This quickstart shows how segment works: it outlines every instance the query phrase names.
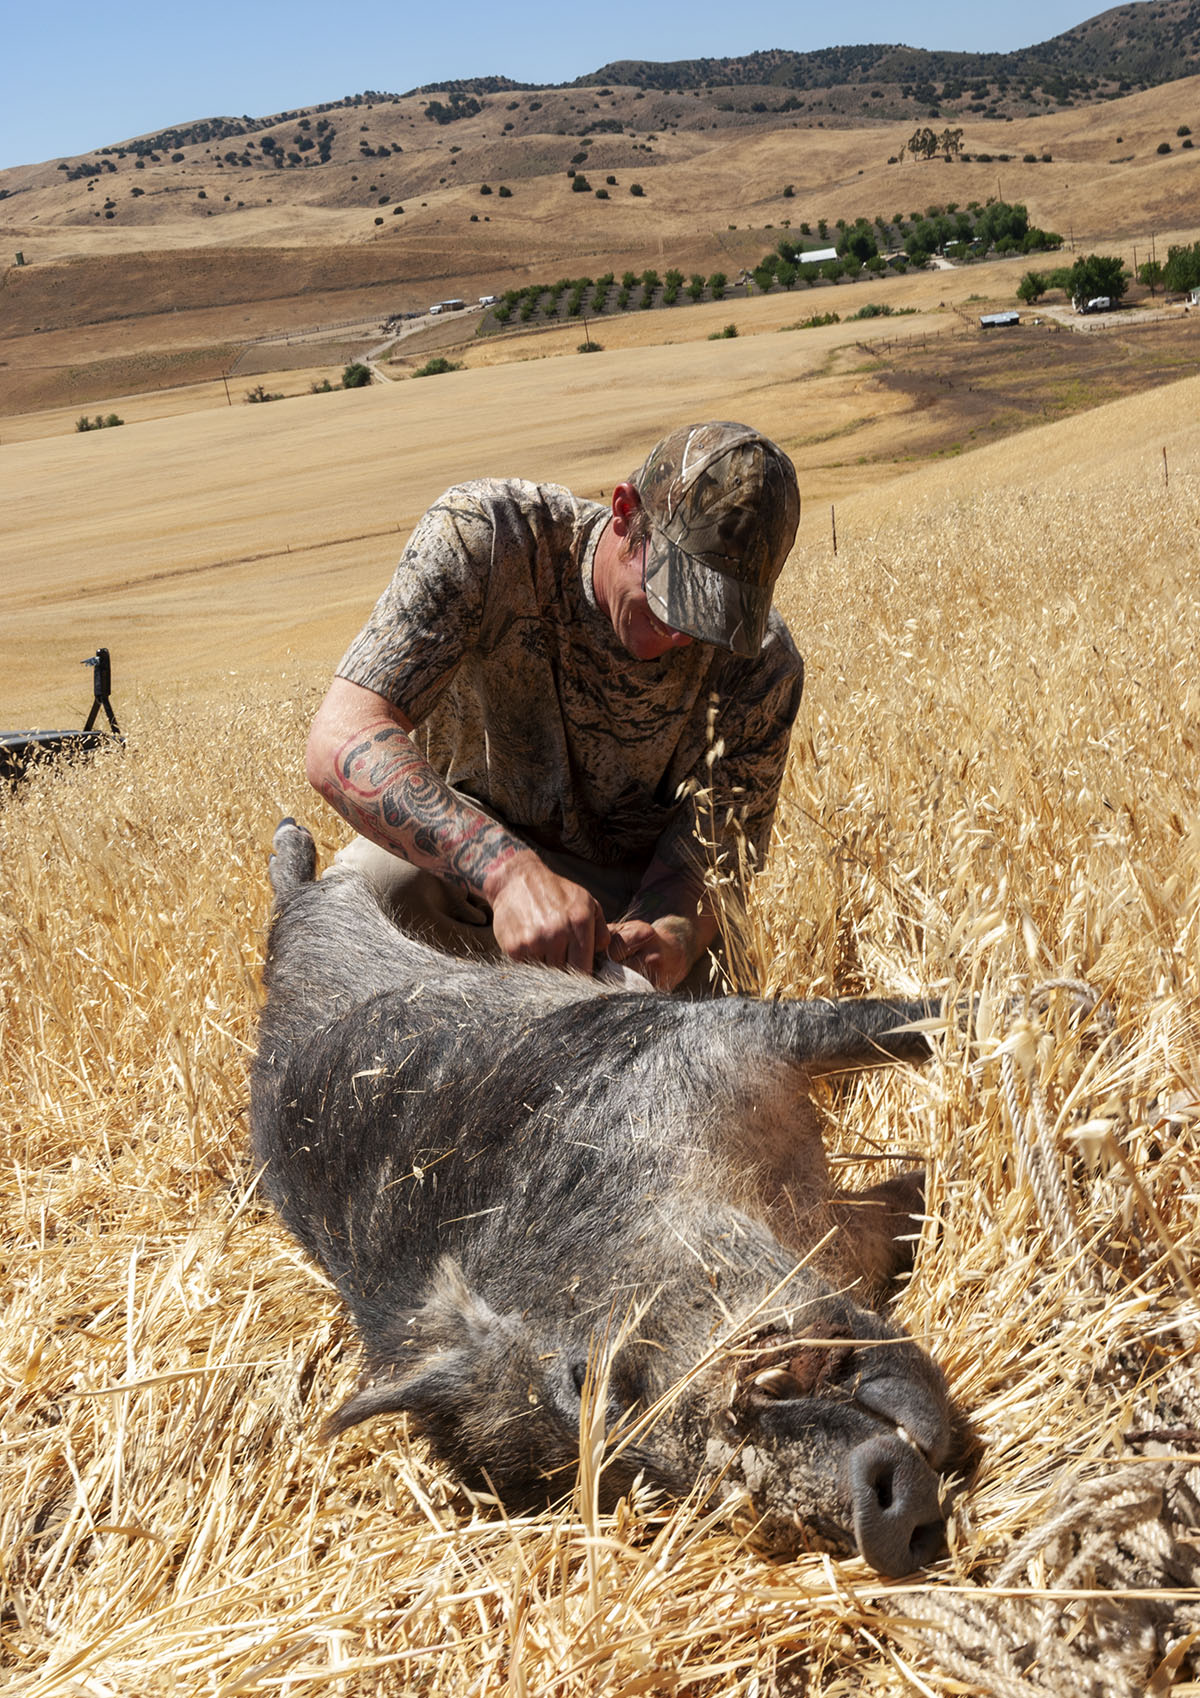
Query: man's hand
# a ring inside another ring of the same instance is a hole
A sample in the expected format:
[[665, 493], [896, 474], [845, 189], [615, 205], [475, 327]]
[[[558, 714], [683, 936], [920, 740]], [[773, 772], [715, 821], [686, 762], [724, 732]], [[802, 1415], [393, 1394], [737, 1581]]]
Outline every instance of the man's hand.
[[652, 923], [637, 918], [618, 921], [610, 928], [609, 951], [611, 958], [632, 968], [650, 981], [658, 990], [674, 990], [690, 970], [696, 945], [695, 926], [676, 916], [669, 916]]
[[599, 903], [581, 887], [554, 874], [532, 850], [512, 855], [484, 880], [483, 893], [491, 906], [493, 930], [498, 946], [510, 959], [568, 969], [591, 976], [596, 956], [607, 951], [610, 933]]

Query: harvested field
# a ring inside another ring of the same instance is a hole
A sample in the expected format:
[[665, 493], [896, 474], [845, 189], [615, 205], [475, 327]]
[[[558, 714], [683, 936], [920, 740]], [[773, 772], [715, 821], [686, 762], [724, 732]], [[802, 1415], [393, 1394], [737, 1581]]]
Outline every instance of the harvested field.
[[[246, 1080], [267, 909], [266, 854], [281, 813], [311, 820], [327, 857], [343, 830], [302, 783], [304, 730], [334, 658], [382, 580], [393, 543], [353, 538], [408, 516], [483, 452], [495, 407], [514, 421], [513, 464], [595, 491], [629, 470], [668, 378], [679, 408], [724, 411], [737, 396], [783, 438], [803, 433], [794, 392], [745, 364], [755, 340], [627, 355], [610, 413], [551, 360], [398, 388], [430, 410], [405, 420], [383, 391], [163, 421], [152, 438], [159, 497], [128, 431], [8, 447], [41, 495], [22, 519], [19, 688], [46, 700], [45, 672], [109, 638], [128, 749], [37, 777], [0, 808], [0, 925], [7, 971], [0, 1018], [6, 1292], [0, 1351], [0, 1671], [13, 1698], [151, 1698], [160, 1694], [593, 1694], [948, 1693], [1105, 1698], [1197, 1690], [1200, 1262], [1200, 699], [1193, 652], [1200, 615], [1200, 380], [1189, 380], [843, 496], [835, 556], [824, 507], [808, 516], [780, 595], [809, 667], [771, 864], [755, 885], [746, 981], [769, 994], [934, 989], [982, 997], [975, 1035], [951, 1035], [928, 1070], [865, 1077], [823, 1098], [829, 1143], [854, 1182], [900, 1152], [927, 1162], [930, 1215], [898, 1315], [941, 1359], [975, 1437], [971, 1472], [950, 1483], [952, 1548], [939, 1565], [902, 1584], [819, 1554], [772, 1566], [710, 1504], [631, 1501], [605, 1519], [582, 1497], [536, 1518], [507, 1519], [439, 1477], [401, 1423], [381, 1421], [323, 1448], [320, 1415], [353, 1387], [357, 1356], [337, 1303], [257, 1198], [245, 1140]], [[67, 449], [83, 448], [89, 513], [72, 509]], [[51, 569], [75, 550], [80, 582]], [[121, 700], [121, 652], [137, 658]]]

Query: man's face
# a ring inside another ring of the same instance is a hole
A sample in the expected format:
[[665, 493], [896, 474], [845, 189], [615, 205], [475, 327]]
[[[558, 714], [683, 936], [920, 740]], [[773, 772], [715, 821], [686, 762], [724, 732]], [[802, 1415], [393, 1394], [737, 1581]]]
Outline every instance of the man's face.
[[672, 629], [660, 621], [650, 609], [644, 586], [645, 563], [647, 544], [643, 542], [628, 553], [622, 548], [615, 560], [608, 588], [607, 611], [617, 637], [629, 654], [639, 660], [657, 659], [670, 650], [689, 646], [694, 640], [690, 635]]

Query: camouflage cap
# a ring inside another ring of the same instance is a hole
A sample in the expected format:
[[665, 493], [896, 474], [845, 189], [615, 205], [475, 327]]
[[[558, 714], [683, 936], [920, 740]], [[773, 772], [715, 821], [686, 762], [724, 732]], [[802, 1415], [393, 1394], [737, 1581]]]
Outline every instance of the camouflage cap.
[[743, 424], [719, 421], [680, 427], [657, 444], [632, 479], [651, 522], [651, 535], [645, 555], [644, 588], [653, 613], [670, 627], [745, 656], [757, 655], [765, 636], [774, 586], [794, 539], [801, 511], [795, 469], [787, 456], [764, 435]]

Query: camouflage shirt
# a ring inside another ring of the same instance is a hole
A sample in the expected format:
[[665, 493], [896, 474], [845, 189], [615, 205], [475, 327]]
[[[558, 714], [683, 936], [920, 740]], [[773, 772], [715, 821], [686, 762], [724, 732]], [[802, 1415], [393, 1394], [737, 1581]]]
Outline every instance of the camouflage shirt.
[[368, 622], [338, 665], [338, 675], [388, 699], [415, 724], [414, 739], [437, 771], [535, 845], [563, 850], [602, 866], [659, 852], [678, 865], [698, 830], [689, 788], [711, 788], [723, 833], [732, 807], [760, 858], [766, 845], [803, 681], [803, 666], [784, 623], [775, 612], [760, 654], [749, 660], [698, 642], [653, 660], [635, 660], [623, 648], [593, 592], [592, 560], [610, 511], [556, 486], [513, 480], [479, 480], [450, 489], [423, 517]]

